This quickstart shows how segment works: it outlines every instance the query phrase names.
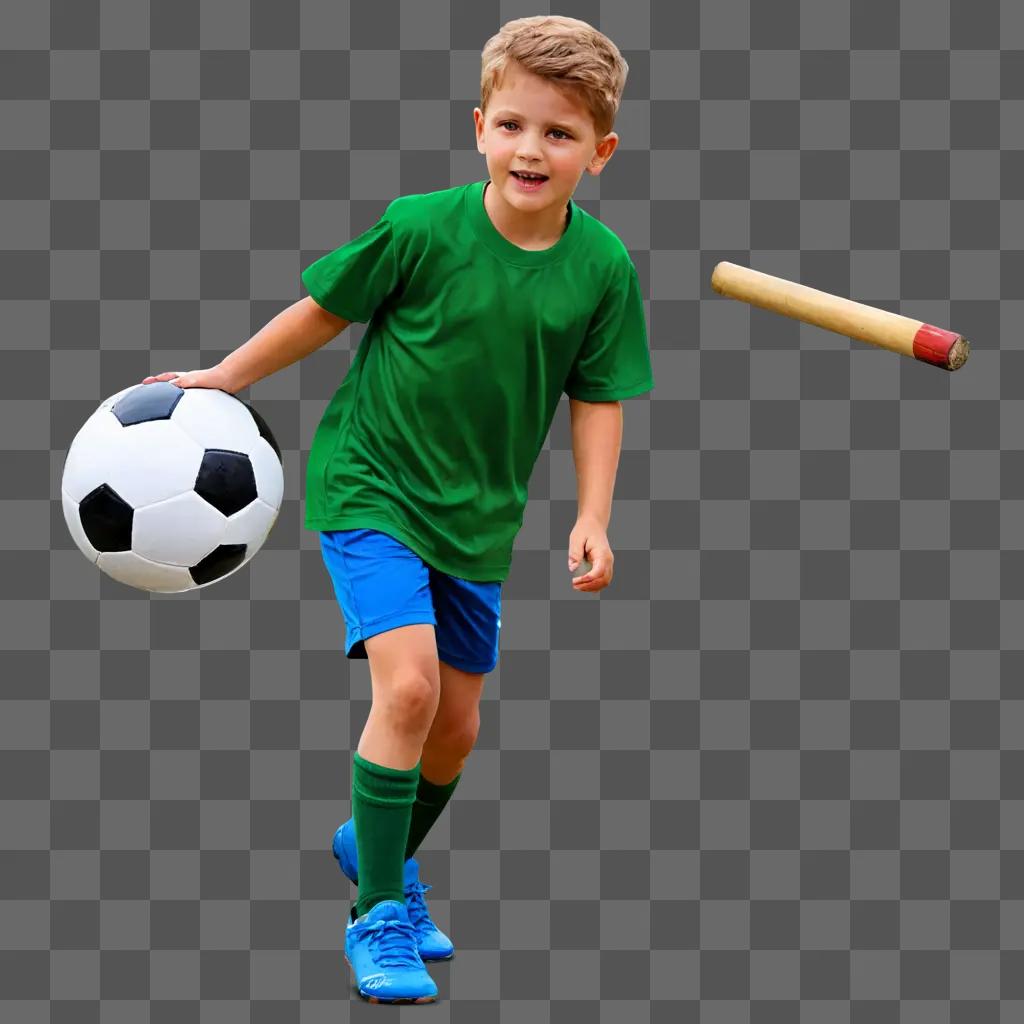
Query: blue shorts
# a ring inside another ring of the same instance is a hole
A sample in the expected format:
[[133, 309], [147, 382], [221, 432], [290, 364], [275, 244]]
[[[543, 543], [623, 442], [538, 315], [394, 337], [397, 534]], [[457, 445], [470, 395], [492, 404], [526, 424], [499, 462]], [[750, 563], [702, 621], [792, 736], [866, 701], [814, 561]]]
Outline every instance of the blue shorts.
[[392, 536], [374, 529], [319, 531], [321, 551], [346, 623], [345, 656], [354, 659], [367, 659], [364, 640], [379, 633], [409, 624], [434, 624], [439, 660], [468, 673], [492, 672], [498, 661], [501, 603], [501, 581], [477, 582], [450, 576], [428, 565], [414, 552]]

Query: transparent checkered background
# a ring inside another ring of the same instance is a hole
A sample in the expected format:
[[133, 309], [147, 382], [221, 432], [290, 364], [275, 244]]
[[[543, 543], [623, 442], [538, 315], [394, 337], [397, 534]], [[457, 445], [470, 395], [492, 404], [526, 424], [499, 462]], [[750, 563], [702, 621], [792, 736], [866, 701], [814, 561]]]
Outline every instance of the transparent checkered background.
[[[1003, 1024], [1024, 1015], [1024, 342], [1018, 329], [1024, 268], [1024, 8], [1013, 0], [741, 0], [573, 3], [553, 7], [594, 23], [616, 40], [632, 68], [617, 124], [622, 144], [600, 178], [583, 177], [576, 200], [619, 234], [635, 258], [647, 302], [656, 391], [629, 402], [611, 531], [617, 576], [601, 595], [573, 594], [564, 560], [576, 499], [566, 399], [538, 464], [504, 599], [501, 662], [486, 684], [481, 735], [457, 793], [420, 853], [434, 916], [458, 946], [454, 962], [431, 967], [443, 1001], [398, 1012], [437, 1021], [668, 1024]], [[303, 293], [299, 270], [375, 222], [390, 199], [485, 178], [472, 127], [482, 43], [508, 18], [550, 11], [546, 2], [55, 0], [0, 6], [0, 900], [0, 1018], [19, 1024], [315, 1024], [390, 1014], [355, 997], [341, 951], [352, 891], [328, 850], [335, 827], [349, 815], [351, 757], [369, 707], [368, 665], [342, 657], [343, 623], [313, 534], [302, 527], [305, 462], [314, 429], [362, 334], [362, 325], [247, 392], [285, 449], [286, 503], [267, 545], [246, 569], [198, 594], [152, 598], [110, 581], [81, 558], [63, 522], [58, 485], [69, 440], [101, 399], [152, 372], [212, 365]], [[965, 333], [975, 351], [961, 372], [949, 373], [716, 296], [709, 275], [725, 258]]]

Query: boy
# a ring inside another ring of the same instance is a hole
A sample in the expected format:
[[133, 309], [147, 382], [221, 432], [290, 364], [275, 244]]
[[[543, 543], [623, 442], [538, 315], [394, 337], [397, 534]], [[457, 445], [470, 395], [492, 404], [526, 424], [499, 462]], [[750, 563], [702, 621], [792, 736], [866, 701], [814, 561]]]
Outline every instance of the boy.
[[613, 43], [583, 21], [543, 16], [510, 21], [486, 44], [482, 56], [482, 106], [473, 110], [478, 150], [487, 158], [488, 180], [392, 201], [376, 225], [305, 269], [301, 278], [310, 292], [212, 370], [145, 378], [236, 391], [313, 351], [355, 320], [369, 325], [349, 372], [329, 404], [314, 437], [308, 465], [306, 527], [320, 531], [322, 553], [346, 622], [346, 657], [369, 659], [373, 704], [353, 759], [352, 817], [337, 830], [332, 847], [342, 870], [360, 889], [346, 928], [346, 951], [360, 994], [374, 1002], [433, 1001], [438, 991], [423, 961], [449, 958], [454, 947], [429, 919], [414, 853], [452, 795], [477, 735], [482, 680], [497, 662], [502, 588], [526, 499], [528, 481], [563, 391], [569, 395], [580, 513], [569, 539], [569, 570], [588, 559], [593, 567], [572, 581], [577, 591], [598, 592], [611, 582], [614, 559], [606, 535], [623, 426], [620, 400], [651, 390], [653, 382], [639, 282], [627, 250], [617, 236], [572, 203], [582, 173], [599, 174], [618, 144], [613, 124], [629, 67]]

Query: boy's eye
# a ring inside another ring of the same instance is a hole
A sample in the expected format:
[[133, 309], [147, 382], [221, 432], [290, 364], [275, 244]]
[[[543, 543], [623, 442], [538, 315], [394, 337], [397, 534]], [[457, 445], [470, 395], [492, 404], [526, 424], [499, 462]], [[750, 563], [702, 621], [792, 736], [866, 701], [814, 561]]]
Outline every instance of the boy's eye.
[[[557, 132], [560, 135], [566, 138], [572, 137], [562, 129], [555, 128], [550, 130], [553, 132]], [[499, 127], [505, 128], [508, 125], [516, 125], [516, 122], [507, 121], [499, 123]]]

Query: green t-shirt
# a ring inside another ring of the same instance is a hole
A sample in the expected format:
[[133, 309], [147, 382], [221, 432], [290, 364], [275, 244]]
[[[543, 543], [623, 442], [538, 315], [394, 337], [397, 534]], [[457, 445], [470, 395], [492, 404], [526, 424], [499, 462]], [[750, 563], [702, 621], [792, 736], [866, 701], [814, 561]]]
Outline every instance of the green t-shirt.
[[472, 581], [504, 581], [509, 573], [514, 539], [522, 524], [530, 477], [563, 391], [571, 398], [595, 402], [623, 399], [652, 390], [653, 381], [642, 298], [636, 270], [621, 239], [570, 199], [568, 225], [557, 243], [544, 251], [528, 251], [508, 241], [494, 226], [483, 205], [484, 180], [467, 185], [394, 199], [374, 226], [303, 270], [302, 280], [314, 301], [335, 315], [368, 325], [347, 375], [327, 406], [313, 439], [307, 469], [305, 526], [315, 531], [374, 528], [395, 537], [437, 570]]

